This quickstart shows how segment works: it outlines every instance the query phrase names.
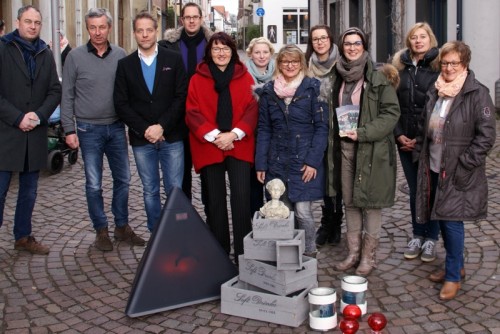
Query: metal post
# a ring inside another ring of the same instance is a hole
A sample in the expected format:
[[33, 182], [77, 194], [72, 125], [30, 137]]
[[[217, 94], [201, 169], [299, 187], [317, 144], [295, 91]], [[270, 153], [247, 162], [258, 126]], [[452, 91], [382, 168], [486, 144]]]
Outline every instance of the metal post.
[[51, 5], [51, 12], [52, 34], [52, 50], [56, 66], [57, 71], [59, 78], [62, 78], [62, 67], [60, 47], [60, 31], [59, 8], [59, 0], [52, 0]]

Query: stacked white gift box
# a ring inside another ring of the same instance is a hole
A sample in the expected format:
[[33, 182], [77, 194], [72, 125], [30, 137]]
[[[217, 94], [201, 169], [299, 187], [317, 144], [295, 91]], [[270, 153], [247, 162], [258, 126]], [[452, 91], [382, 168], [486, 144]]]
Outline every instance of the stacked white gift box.
[[308, 293], [310, 289], [318, 286], [317, 277], [317, 260], [303, 255], [305, 247], [305, 240], [304, 231], [294, 229], [294, 215], [292, 211], [287, 219], [265, 219], [256, 211], [252, 224], [252, 231], [244, 239], [244, 254], [239, 256], [239, 275], [222, 285], [221, 290], [221, 312], [227, 314], [296, 327], [300, 326], [304, 320], [308, 319], [309, 308]]

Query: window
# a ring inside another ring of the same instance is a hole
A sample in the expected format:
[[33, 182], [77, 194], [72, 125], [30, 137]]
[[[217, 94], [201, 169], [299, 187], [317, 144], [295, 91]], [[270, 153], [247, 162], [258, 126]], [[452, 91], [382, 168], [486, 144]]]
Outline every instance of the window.
[[308, 9], [283, 9], [283, 44], [307, 44], [309, 27]]

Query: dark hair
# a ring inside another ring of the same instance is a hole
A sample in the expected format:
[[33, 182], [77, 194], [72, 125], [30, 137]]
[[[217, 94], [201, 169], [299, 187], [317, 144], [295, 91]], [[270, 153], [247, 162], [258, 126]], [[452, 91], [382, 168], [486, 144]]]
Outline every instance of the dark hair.
[[24, 13], [30, 9], [33, 9], [39, 13], [42, 18], [42, 15], [39, 9], [36, 7], [32, 5], [27, 5], [20, 8], [19, 8], [17, 16], [17, 19], [20, 20], [23, 13]]
[[157, 19], [153, 16], [147, 11], [142, 11], [138, 13], [133, 20], [133, 29], [135, 32], [136, 26], [136, 21], [140, 19], [150, 19], [154, 24], [154, 28], [157, 29], [158, 27], [158, 23]]
[[446, 43], [441, 47], [439, 55], [439, 61], [441, 61], [444, 56], [450, 53], [454, 52], [458, 54], [461, 62], [464, 67], [468, 69], [471, 59], [471, 49], [467, 44], [462, 41], [454, 40], [456, 41], [451, 41]]
[[0, 30], [2, 30], [3, 29], [5, 25], [5, 21], [1, 19], [0, 20]]
[[305, 55], [306, 61], [309, 62], [309, 60], [314, 52], [313, 46], [312, 43], [312, 33], [317, 30], [324, 29], [327, 33], [327, 35], [330, 41], [331, 46], [330, 47], [330, 52], [334, 45], [334, 42], [333, 35], [329, 26], [320, 24], [321, 25], [316, 25], [310, 28], [309, 37], [307, 43], [307, 47]]
[[341, 35], [339, 39], [339, 44], [338, 44], [341, 55], [343, 55], [343, 43], [346, 36], [351, 35], [357, 35], [361, 38], [363, 45], [364, 50], [368, 52], [368, 42], [365, 34], [360, 28], [356, 27], [351, 27], [347, 29], [346, 29]]
[[231, 56], [231, 61], [236, 63], [240, 61], [234, 41], [231, 36], [223, 32], [217, 32], [212, 35], [207, 44], [205, 48], [205, 53], [203, 59], [206, 63], [214, 63], [211, 55], [211, 51], [212, 47], [215, 42], [219, 42], [219, 43], [229, 47], [232, 53]]
[[200, 17], [203, 17], [202, 12], [201, 6], [196, 3], [192, 2], [188, 2], [182, 7], [181, 12], [181, 17], [185, 16], [184, 15], [184, 12], [187, 7], [196, 7], [198, 9]]

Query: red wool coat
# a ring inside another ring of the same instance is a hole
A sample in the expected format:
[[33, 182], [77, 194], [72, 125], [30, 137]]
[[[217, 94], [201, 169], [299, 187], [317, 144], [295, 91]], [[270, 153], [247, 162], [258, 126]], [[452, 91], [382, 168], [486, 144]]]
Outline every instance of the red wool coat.
[[190, 80], [186, 105], [186, 122], [189, 129], [189, 134], [193, 164], [196, 172], [199, 173], [202, 168], [209, 165], [222, 162], [228, 155], [237, 159], [249, 162], [253, 164], [254, 160], [255, 144], [254, 131], [256, 127], [258, 116], [258, 105], [252, 93], [253, 79], [241, 62], [236, 62], [233, 78], [229, 86], [233, 109], [232, 128], [239, 128], [247, 134], [240, 140], [234, 141], [234, 149], [227, 151], [220, 150], [212, 143], [205, 140], [204, 136], [213, 130], [218, 128], [216, 120], [218, 95], [214, 87], [214, 82], [207, 63], [203, 62], [197, 66], [196, 72]]

